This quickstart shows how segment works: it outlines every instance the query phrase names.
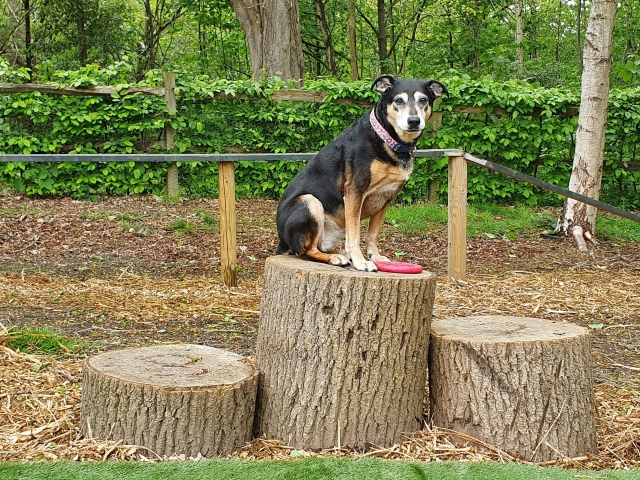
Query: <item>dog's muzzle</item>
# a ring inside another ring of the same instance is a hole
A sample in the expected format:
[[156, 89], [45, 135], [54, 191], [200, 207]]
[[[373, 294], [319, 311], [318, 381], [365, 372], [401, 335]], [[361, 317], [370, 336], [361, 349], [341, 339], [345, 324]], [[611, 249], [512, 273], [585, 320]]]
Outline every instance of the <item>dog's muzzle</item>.
[[418, 116], [409, 116], [407, 120], [407, 124], [409, 128], [410, 131], [413, 131], [420, 130], [421, 122], [421, 118]]

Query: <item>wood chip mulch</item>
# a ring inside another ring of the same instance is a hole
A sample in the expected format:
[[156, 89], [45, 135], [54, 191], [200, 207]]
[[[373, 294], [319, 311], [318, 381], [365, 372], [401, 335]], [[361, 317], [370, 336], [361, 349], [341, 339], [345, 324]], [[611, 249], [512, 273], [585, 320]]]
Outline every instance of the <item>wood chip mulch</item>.
[[[143, 447], [82, 437], [79, 427], [81, 400], [81, 366], [84, 355], [107, 349], [162, 343], [190, 342], [225, 348], [251, 357], [257, 333], [264, 261], [275, 249], [274, 201], [238, 201], [239, 288], [225, 288], [219, 280], [219, 235], [205, 215], [216, 217], [217, 203], [213, 200], [184, 201], [171, 206], [151, 197], [115, 198], [93, 203], [62, 199], [29, 199], [5, 194], [0, 212], [0, 461], [50, 459], [168, 461]], [[455, 283], [446, 281], [446, 231], [405, 236], [389, 226], [381, 236], [385, 255], [403, 254], [402, 260], [418, 263], [439, 276], [433, 321], [455, 316], [482, 315], [532, 316], [560, 322], [570, 322], [591, 329], [597, 414], [598, 454], [583, 458], [563, 459], [545, 465], [595, 470], [640, 468], [640, 253], [635, 243], [604, 241], [587, 257], [567, 243], [524, 237], [515, 240], [475, 238], [468, 243], [468, 281]], [[338, 456], [439, 461], [447, 460], [521, 462], [493, 447], [453, 432], [426, 426], [390, 448], [371, 446], [365, 452], [339, 448], [318, 452], [300, 451], [269, 439], [256, 439], [234, 453], [233, 458], [280, 459], [304, 456]], [[12, 328], [39, 327], [45, 325], [87, 346], [82, 354], [49, 356], [28, 354], [8, 348]], [[174, 222], [181, 219], [194, 229], [177, 231]]]
[[[18, 352], [6, 346], [11, 334], [7, 328], [0, 326], [0, 438], [0, 461], [13, 460], [61, 459], [80, 460], [104, 460], [109, 459], [159, 461], [174, 459], [162, 458], [143, 447], [115, 442], [83, 438], [79, 428], [81, 397], [81, 358], [64, 359]], [[284, 459], [301, 456], [378, 457], [388, 459], [408, 459], [424, 461], [441, 461], [445, 460], [523, 462], [491, 446], [456, 432], [425, 426], [424, 430], [408, 435], [405, 440], [389, 448], [370, 447], [367, 451], [355, 451], [342, 448], [316, 452], [300, 451], [269, 439], [257, 439], [237, 451], [232, 457], [250, 459]], [[629, 387], [604, 383], [596, 386], [598, 454], [581, 458], [563, 459], [543, 464], [582, 469], [624, 469], [640, 467], [640, 393]], [[583, 298], [582, 306], [544, 294], [544, 285], [535, 284], [537, 294], [529, 295], [525, 307], [539, 310], [544, 295], [544, 310], [559, 311], [561, 302], [564, 308], [584, 308], [586, 314], [594, 307]], [[473, 286], [449, 284], [449, 289], [439, 295], [437, 310], [440, 316], [452, 307], [451, 291], [456, 293], [456, 303], [459, 309], [466, 303], [460, 289], [472, 298], [474, 288], [490, 288], [481, 284]], [[484, 313], [514, 313], [501, 302], [509, 303], [507, 298], [485, 307]], [[610, 306], [613, 321], [625, 321], [623, 313]]]

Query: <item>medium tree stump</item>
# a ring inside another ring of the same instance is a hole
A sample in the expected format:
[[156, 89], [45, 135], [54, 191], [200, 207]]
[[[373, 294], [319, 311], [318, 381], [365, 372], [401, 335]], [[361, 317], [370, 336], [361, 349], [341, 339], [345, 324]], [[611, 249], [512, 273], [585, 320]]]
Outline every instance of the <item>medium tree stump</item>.
[[82, 431], [86, 437], [121, 440], [126, 444], [142, 445], [159, 455], [213, 456], [228, 454], [251, 440], [258, 375], [257, 368], [243, 361], [241, 356], [219, 349], [197, 345], [165, 345], [106, 352], [89, 358], [83, 364]]
[[337, 446], [362, 447], [367, 445], [388, 446], [399, 440], [403, 433], [416, 431], [422, 427], [430, 321], [435, 293], [436, 276], [428, 273], [416, 274], [367, 273], [299, 259], [292, 255], [267, 258], [256, 357], [260, 373], [256, 426], [257, 434], [282, 441], [296, 448], [323, 449]]
[[575, 325], [532, 318], [500, 316], [454, 318], [433, 322], [429, 358], [430, 414], [434, 425], [465, 433], [521, 459], [538, 462], [551, 460], [561, 457], [576, 457], [596, 452], [594, 391], [589, 331]]

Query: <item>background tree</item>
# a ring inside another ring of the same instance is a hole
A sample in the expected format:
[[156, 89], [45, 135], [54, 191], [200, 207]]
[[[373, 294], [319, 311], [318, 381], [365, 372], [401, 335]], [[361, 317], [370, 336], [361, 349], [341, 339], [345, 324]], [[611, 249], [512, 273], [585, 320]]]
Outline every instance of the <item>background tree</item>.
[[[582, 80], [580, 111], [576, 136], [576, 145], [572, 172], [569, 186], [570, 190], [592, 198], [599, 198], [601, 185], [609, 91], [613, 33], [617, 9], [617, 0], [593, 0], [585, 38], [583, 59], [584, 65]], [[586, 240], [594, 241], [596, 215], [597, 209], [567, 197], [555, 231], [568, 235], [572, 235], [581, 251], [587, 251]]]
[[349, 54], [351, 78], [354, 81], [359, 80], [359, 76], [357, 58], [356, 19], [355, 0], [348, 0], [348, 32]]
[[111, 0], [103, 2], [96, 0], [43, 0], [36, 14], [33, 29], [34, 40], [33, 44], [34, 64], [37, 64], [41, 75], [52, 69], [74, 69], [92, 63], [107, 65], [121, 59], [135, 50], [135, 24], [130, 20], [136, 16], [126, 0]]
[[298, 0], [290, 0], [285, 2], [280, 0], [264, 0], [260, 2], [253, 0], [230, 0], [241, 26], [246, 36], [250, 52], [253, 77], [258, 78], [264, 75], [269, 76], [280, 76], [286, 79], [304, 79], [304, 68], [302, 50], [302, 43], [299, 27], [299, 9]]
[[140, 46], [137, 76], [139, 78], [143, 76], [144, 72], [162, 65], [164, 63], [160, 59], [161, 40], [163, 36], [167, 32], [171, 33], [171, 29], [175, 26], [177, 21], [186, 11], [186, 7], [177, 1], [167, 0], [143, 0], [145, 16], [143, 35]]
[[34, 57], [32, 47], [32, 19], [39, 6], [37, 0], [5, 0], [0, 6], [0, 56], [9, 54], [17, 62], [23, 62], [24, 66], [28, 68], [30, 72], [33, 70], [34, 62]]
[[328, 24], [325, 8], [325, 2], [322, 0], [314, 0], [314, 4], [316, 9], [317, 19], [321, 29], [323, 42], [326, 55], [326, 63], [329, 74], [333, 76], [337, 76], [337, 72], [334, 48], [333, 45], [332, 34]]

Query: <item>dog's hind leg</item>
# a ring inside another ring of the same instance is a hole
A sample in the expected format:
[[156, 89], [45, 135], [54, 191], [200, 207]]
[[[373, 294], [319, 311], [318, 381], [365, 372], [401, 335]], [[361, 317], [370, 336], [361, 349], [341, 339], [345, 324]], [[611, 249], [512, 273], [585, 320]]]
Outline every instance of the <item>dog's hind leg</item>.
[[304, 221], [298, 215], [298, 225], [291, 224], [290, 228], [294, 230], [296, 234], [296, 238], [295, 245], [290, 245], [290, 249], [295, 253], [301, 257], [338, 266], [345, 266], [349, 264], [349, 260], [346, 256], [331, 251], [335, 245], [335, 241], [336, 237], [332, 231], [328, 236], [325, 231], [325, 213], [322, 204], [317, 198], [312, 195], [303, 195], [298, 198], [299, 206], [304, 209], [304, 212], [299, 209], [297, 213], [303, 217]]
[[276, 254], [279, 255], [285, 254], [289, 252], [290, 250], [288, 245], [284, 241], [280, 240], [277, 249]]

